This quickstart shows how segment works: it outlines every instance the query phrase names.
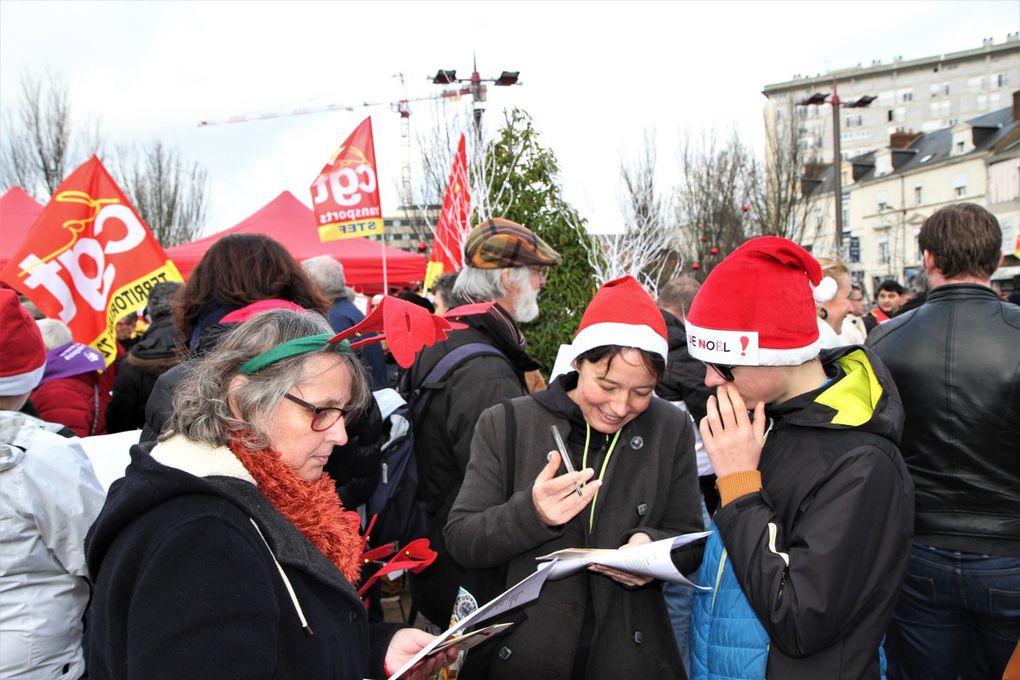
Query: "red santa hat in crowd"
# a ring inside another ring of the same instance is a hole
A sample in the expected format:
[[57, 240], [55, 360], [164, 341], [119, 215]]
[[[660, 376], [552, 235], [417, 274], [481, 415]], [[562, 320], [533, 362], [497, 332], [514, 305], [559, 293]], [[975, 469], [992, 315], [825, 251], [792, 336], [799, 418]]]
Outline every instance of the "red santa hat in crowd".
[[568, 346], [569, 354], [566, 358], [572, 360], [587, 351], [597, 347], [609, 345], [638, 348], [661, 356], [665, 361], [668, 353], [667, 332], [663, 316], [650, 296], [632, 276], [627, 276], [604, 283], [599, 289], [583, 314], [578, 331], [572, 344]]
[[4, 347], [0, 364], [0, 396], [24, 395], [32, 391], [39, 383], [43, 376], [46, 362], [46, 351], [40, 331], [35, 321], [20, 303], [16, 293], [9, 289], [0, 289], [0, 335], [3, 339]]
[[791, 240], [767, 236], [749, 240], [736, 249], [714, 268], [702, 285], [685, 318], [688, 346], [691, 356], [705, 362], [725, 365], [786, 366], [798, 365], [817, 356], [821, 348], [815, 303], [831, 300], [838, 287], [831, 277], [823, 277], [821, 267], [812, 255]]

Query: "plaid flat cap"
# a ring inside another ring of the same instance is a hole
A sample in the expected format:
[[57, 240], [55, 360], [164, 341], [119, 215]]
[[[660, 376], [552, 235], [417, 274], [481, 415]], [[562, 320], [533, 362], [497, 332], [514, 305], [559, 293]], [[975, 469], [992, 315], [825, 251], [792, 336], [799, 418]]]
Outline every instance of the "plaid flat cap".
[[561, 257], [552, 247], [523, 225], [501, 218], [490, 218], [479, 224], [469, 233], [465, 243], [465, 265], [481, 269], [494, 269], [527, 266], [543, 266], [560, 264]]

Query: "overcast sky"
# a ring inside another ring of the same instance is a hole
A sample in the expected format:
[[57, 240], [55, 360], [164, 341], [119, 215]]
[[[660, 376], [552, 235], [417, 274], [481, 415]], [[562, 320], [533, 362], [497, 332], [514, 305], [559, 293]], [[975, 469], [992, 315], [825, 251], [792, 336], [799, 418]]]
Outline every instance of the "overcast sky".
[[[814, 74], [880, 59], [910, 59], [980, 47], [986, 36], [1002, 43], [1008, 32], [1020, 30], [1020, 1], [982, 2], [413, 2], [30, 2], [0, 1], [0, 103], [5, 109], [18, 97], [21, 74], [39, 75], [48, 70], [65, 78], [76, 119], [98, 118], [108, 144], [140, 143], [157, 137], [208, 168], [210, 180], [207, 234], [233, 225], [286, 189], [310, 204], [309, 186], [331, 153], [367, 114], [372, 114], [384, 209], [398, 204], [400, 137], [398, 115], [384, 107], [200, 128], [198, 121], [332, 103], [349, 104], [437, 94], [428, 77], [444, 67], [469, 77], [474, 54], [483, 78], [505, 70], [520, 70], [522, 87], [491, 89], [485, 126], [494, 128], [504, 107], [519, 106], [531, 113], [544, 143], [559, 157], [566, 196], [596, 230], [611, 230], [621, 222], [619, 162], [639, 152], [645, 130], [656, 130], [661, 164], [674, 164], [677, 135], [681, 129], [735, 128], [750, 144], [762, 144], [762, 86], [801, 74]], [[412, 126], [424, 127], [433, 107], [412, 104]], [[396, 74], [405, 74], [403, 90]]]

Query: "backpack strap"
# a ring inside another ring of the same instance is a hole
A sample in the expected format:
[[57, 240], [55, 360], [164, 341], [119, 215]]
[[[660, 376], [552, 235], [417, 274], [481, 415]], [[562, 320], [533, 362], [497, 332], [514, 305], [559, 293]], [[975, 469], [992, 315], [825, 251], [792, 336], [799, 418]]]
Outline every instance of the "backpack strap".
[[467, 361], [478, 356], [498, 356], [508, 361], [506, 355], [494, 346], [480, 342], [463, 344], [455, 348], [441, 358], [429, 372], [420, 386], [410, 396], [408, 400], [415, 423], [419, 422], [435, 392], [441, 389], [445, 386], [444, 382], [454, 370]]
[[504, 483], [504, 496], [507, 502], [513, 494], [514, 490], [515, 463], [516, 453], [516, 420], [512, 400], [508, 399], [502, 402], [505, 414], [506, 442], [505, 470]]

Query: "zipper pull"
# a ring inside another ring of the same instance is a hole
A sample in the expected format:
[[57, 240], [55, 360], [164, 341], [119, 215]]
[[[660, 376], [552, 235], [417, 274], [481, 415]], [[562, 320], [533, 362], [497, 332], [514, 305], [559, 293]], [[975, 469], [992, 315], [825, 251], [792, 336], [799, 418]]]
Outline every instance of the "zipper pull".
[[388, 466], [387, 462], [382, 462], [382, 483], [387, 485], [388, 481]]

